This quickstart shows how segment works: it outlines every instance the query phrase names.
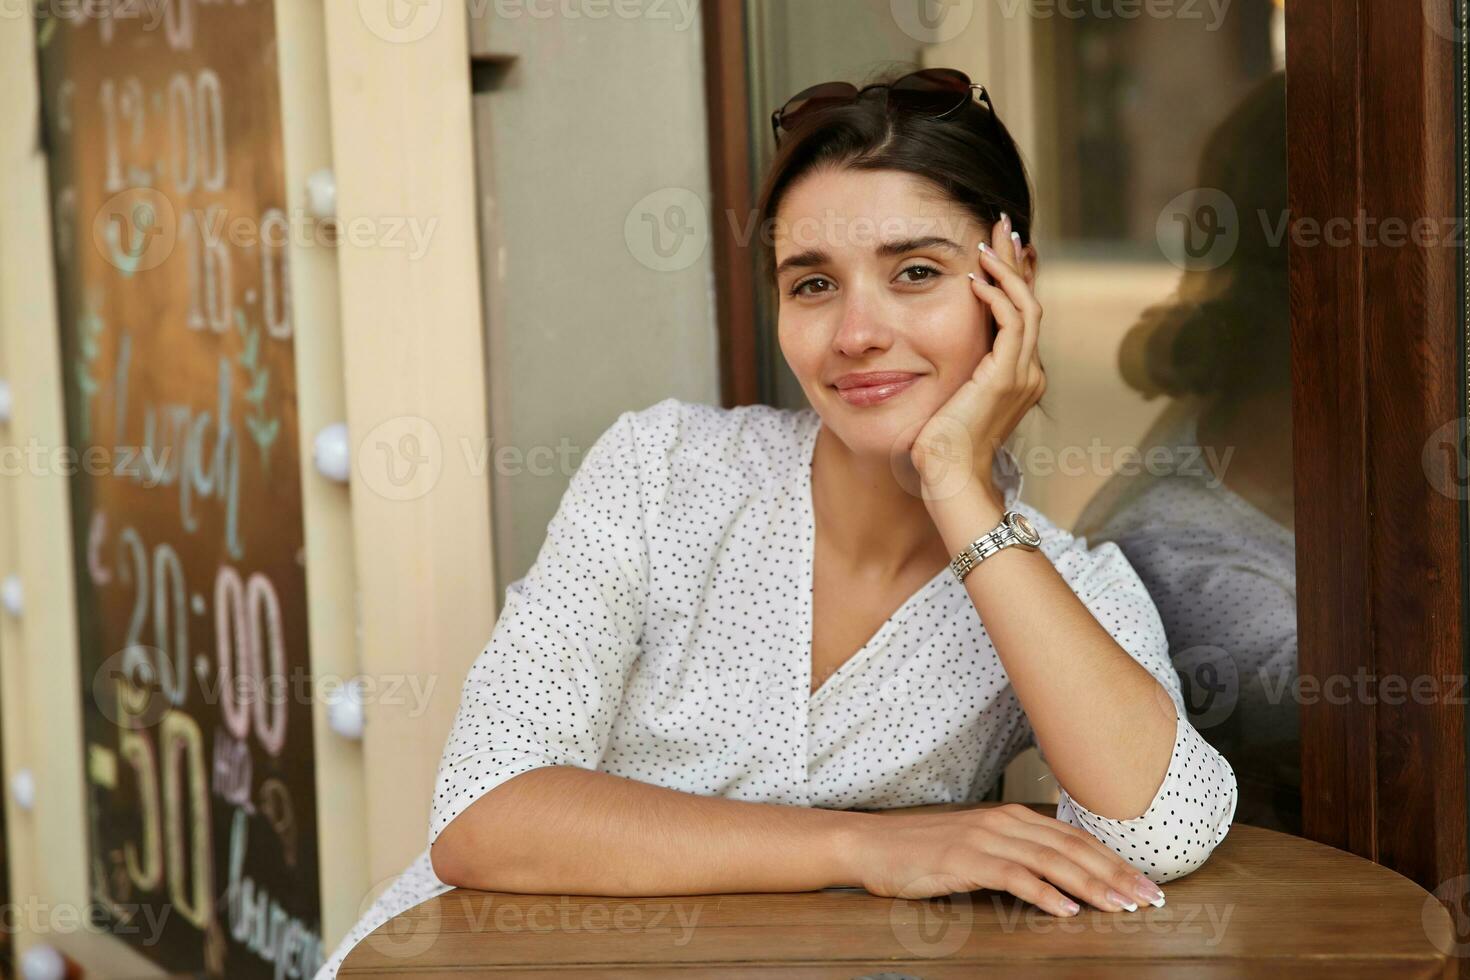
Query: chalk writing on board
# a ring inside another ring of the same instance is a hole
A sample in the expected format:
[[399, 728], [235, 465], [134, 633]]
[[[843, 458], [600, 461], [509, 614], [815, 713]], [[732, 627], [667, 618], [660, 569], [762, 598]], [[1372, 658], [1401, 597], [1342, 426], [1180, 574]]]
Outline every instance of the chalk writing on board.
[[317, 855], [317, 809], [310, 705], [306, 590], [279, 88], [273, 5], [269, 0], [135, 4], [115, 0], [38, 11], [37, 35], [51, 194], [69, 442], [85, 464], [70, 475], [92, 895], [106, 929], [170, 971], [233, 977], [310, 977], [323, 960]]

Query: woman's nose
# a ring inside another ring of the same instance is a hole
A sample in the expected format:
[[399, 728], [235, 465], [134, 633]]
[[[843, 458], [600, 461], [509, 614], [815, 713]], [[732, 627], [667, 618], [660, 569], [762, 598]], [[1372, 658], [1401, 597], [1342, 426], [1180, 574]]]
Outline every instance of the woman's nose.
[[857, 356], [873, 348], [886, 346], [888, 333], [878, 304], [859, 298], [848, 298], [832, 342], [835, 349], [850, 356]]

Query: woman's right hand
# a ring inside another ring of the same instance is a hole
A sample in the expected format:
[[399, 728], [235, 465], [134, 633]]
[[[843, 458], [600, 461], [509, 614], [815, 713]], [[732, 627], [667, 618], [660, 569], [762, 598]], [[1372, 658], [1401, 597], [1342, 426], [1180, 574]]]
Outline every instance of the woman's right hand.
[[918, 899], [982, 889], [1004, 890], [1057, 916], [1075, 916], [1080, 909], [1063, 891], [1104, 911], [1136, 910], [1138, 902], [1162, 904], [1162, 891], [1109, 848], [1086, 831], [1018, 804], [914, 814], [877, 814], [856, 831], [848, 856], [855, 880], [871, 893], [883, 897]]

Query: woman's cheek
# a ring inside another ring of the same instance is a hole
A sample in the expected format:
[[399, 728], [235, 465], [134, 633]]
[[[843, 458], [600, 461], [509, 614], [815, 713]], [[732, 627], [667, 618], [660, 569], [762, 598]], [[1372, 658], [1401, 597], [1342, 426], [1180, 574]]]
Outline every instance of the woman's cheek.
[[813, 384], [817, 384], [820, 365], [820, 350], [809, 343], [797, 339], [797, 334], [791, 330], [778, 327], [778, 344], [785, 360], [800, 380], [809, 380]]

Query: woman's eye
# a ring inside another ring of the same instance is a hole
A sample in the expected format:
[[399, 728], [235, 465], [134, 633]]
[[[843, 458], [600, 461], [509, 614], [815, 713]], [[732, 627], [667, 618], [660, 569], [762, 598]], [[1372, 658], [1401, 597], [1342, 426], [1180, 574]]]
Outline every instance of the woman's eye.
[[942, 274], [938, 269], [924, 265], [914, 265], [904, 268], [899, 276], [914, 272], [919, 272], [926, 273], [922, 277], [915, 279], [908, 279], [908, 283], [917, 284], [926, 282]]
[[[921, 273], [918, 278], [908, 278], [903, 280], [909, 284], [921, 284], [931, 280], [943, 274], [940, 269], [920, 264], [916, 264], [907, 267], [899, 273], [900, 278], [911, 273]], [[792, 285], [788, 294], [793, 297], [815, 294], [811, 291], [807, 291], [807, 287], [819, 283], [830, 283], [823, 277], [815, 276]]]
[[796, 283], [790, 290], [788, 294], [792, 296], [811, 295], [803, 292], [806, 286], [821, 282], [828, 281], [821, 277], [813, 277]]

